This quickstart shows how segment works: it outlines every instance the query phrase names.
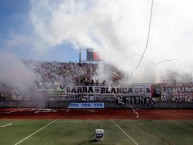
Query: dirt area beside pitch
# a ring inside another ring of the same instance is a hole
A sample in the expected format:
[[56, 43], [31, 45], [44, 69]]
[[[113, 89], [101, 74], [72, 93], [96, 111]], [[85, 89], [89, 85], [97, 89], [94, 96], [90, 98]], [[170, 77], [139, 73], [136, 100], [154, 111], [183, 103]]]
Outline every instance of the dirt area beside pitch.
[[103, 119], [129, 119], [138, 120], [142, 119], [153, 120], [192, 120], [193, 118], [193, 110], [187, 109], [136, 109], [135, 112], [133, 110], [127, 109], [48, 109], [28, 108], [0, 108], [0, 119], [95, 119], [93, 120], [98, 119], [98, 120]]

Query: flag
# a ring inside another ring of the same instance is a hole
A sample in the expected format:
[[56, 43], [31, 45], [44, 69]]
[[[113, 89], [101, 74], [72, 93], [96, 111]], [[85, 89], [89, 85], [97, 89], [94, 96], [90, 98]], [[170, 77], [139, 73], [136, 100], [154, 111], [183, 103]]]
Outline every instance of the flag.
[[95, 50], [94, 55], [94, 59], [95, 61], [99, 61], [100, 60], [100, 56], [99, 55]]
[[87, 49], [87, 61], [99, 61], [100, 59], [100, 57], [96, 51], [93, 50], [95, 49]]

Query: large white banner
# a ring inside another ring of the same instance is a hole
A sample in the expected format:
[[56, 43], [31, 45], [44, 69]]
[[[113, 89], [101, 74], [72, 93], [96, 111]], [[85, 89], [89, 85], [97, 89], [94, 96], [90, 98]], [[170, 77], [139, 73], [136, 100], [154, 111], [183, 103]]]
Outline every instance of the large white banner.
[[119, 95], [136, 96], [140, 96], [138, 95], [146, 96], [150, 97], [151, 95], [151, 84], [147, 85], [146, 84], [142, 85], [128, 85], [110, 86], [112, 85], [106, 86], [66, 86], [62, 84], [59, 85], [54, 87], [52, 84], [40, 84], [42, 85], [38, 85], [37, 88], [38, 91], [61, 91], [59, 92], [65, 95], [69, 95], [84, 94], [90, 94], [97, 95], [95, 94], [108, 95]]

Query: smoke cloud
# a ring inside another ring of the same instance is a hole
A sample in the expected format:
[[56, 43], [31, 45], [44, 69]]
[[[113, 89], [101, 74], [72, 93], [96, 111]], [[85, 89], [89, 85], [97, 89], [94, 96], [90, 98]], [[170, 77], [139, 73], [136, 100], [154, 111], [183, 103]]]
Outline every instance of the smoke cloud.
[[193, 19], [192, 15], [193, 11], [193, 1], [189, 0], [185, 1], [181, 0], [176, 1], [170, 0], [158, 0], [154, 1], [152, 20], [149, 43], [144, 57], [138, 69], [135, 69], [145, 48], [147, 38], [151, 5], [151, 0], [134, 0], [113, 0], [109, 1], [99, 0], [75, 0], [65, 1], [43, 0], [38, 2], [34, 0], [31, 1], [30, 19], [33, 25], [36, 38], [36, 45], [37, 51], [45, 51], [58, 45], [69, 42], [77, 49], [84, 48], [93, 48], [99, 52], [100, 56], [103, 60], [112, 64], [127, 74], [130, 82], [159, 82], [163, 79], [169, 79], [181, 81], [188, 81], [192, 79], [192, 74], [193, 63], [191, 62], [193, 49], [192, 50], [193, 42]]
[[5, 84], [9, 86], [9, 87], [16, 88], [22, 91], [26, 91], [29, 87], [33, 86], [35, 81], [37, 78], [37, 77], [34, 72], [30, 69], [20, 60], [12, 54], [7, 52], [1, 51], [0, 56], [0, 82]]

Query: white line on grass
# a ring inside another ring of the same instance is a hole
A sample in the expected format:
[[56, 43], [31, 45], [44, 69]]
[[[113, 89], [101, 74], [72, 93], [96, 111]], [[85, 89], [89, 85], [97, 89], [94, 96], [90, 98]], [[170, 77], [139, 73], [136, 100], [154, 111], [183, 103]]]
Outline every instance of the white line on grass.
[[6, 127], [12, 125], [12, 123], [8, 123], [8, 124], [1, 125], [0, 128]]
[[140, 145], [130, 136], [117, 124], [111, 119], [111, 122], [113, 122], [125, 135], [137, 145]]
[[35, 134], [47, 127], [55, 122], [57, 120], [55, 120], [51, 122], [45, 126], [36, 131], [23, 139], [14, 145], [17, 145], [21, 143]]

